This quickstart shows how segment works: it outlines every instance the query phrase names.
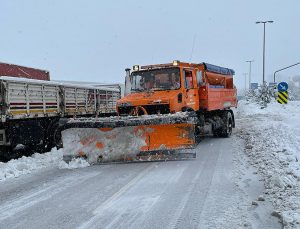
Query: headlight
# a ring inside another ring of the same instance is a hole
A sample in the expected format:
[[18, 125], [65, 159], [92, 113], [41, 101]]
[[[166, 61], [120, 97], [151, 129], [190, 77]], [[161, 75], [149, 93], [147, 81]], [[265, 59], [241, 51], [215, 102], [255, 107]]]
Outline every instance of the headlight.
[[139, 65], [134, 65], [133, 67], [133, 71], [139, 71]]
[[178, 60], [174, 60], [173, 62], [173, 66], [178, 66], [179, 65], [179, 61]]

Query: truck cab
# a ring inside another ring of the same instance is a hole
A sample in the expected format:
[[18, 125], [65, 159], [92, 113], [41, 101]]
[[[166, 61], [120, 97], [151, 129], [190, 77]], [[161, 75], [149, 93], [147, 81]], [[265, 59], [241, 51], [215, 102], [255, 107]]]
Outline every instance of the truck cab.
[[181, 111], [194, 110], [194, 111], [199, 110], [199, 86], [203, 81], [202, 76], [203, 66], [199, 65], [195, 66], [186, 63], [182, 63], [178, 61], [174, 61], [173, 63], [167, 64], [151, 65], [139, 67], [140, 66], [135, 65], [131, 73], [128, 68], [125, 85], [125, 97], [117, 101], [117, 110], [120, 115], [163, 114], [172, 113]]

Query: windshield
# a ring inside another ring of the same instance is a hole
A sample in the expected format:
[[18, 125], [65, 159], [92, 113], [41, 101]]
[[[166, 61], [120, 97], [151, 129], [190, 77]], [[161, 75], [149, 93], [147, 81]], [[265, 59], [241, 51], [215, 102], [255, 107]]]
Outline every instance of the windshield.
[[138, 91], [160, 90], [172, 90], [179, 89], [180, 87], [180, 73], [179, 68], [163, 68], [165, 69], [160, 69], [141, 71], [133, 72], [131, 76], [132, 76], [132, 82], [131, 91], [135, 92]]

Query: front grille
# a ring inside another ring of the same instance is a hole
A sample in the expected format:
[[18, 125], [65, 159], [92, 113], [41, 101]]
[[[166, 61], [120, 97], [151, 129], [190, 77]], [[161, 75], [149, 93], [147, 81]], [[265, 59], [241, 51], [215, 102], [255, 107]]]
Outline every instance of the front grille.
[[127, 107], [118, 107], [118, 111], [120, 115], [128, 115], [132, 109], [134, 107], [130, 106], [125, 106]]
[[[170, 113], [170, 109], [169, 104], [157, 104], [155, 105], [147, 105], [143, 106], [146, 110], [148, 114], [166, 114]], [[130, 114], [130, 111], [135, 107], [133, 106], [129, 106], [127, 107], [118, 107], [119, 114], [122, 115], [126, 115]]]
[[166, 114], [170, 113], [170, 109], [168, 104], [162, 104], [164, 105], [159, 104], [161, 105], [147, 105], [143, 107], [146, 109], [146, 110], [148, 114]]

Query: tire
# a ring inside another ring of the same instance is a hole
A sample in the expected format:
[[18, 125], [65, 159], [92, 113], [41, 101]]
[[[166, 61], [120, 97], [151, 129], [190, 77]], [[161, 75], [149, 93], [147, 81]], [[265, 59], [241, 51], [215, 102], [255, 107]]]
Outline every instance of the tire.
[[12, 151], [12, 148], [10, 147], [4, 146], [0, 146], [0, 162], [6, 162], [13, 158], [10, 152]]
[[51, 151], [50, 150], [54, 147], [60, 148], [62, 147], [61, 134], [59, 127], [59, 122], [60, 121], [56, 120], [55, 121], [51, 123], [52, 124], [48, 127], [47, 134], [47, 135], [45, 139], [45, 152]]
[[222, 117], [224, 125], [223, 126], [219, 134], [220, 138], [221, 137], [227, 138], [230, 137], [232, 133], [233, 123], [233, 118], [231, 112], [226, 112], [228, 111], [224, 112], [223, 117]]
[[7, 162], [12, 159], [16, 159], [19, 158], [24, 155], [24, 152], [21, 150], [15, 150], [14, 147], [10, 146], [1, 146], [0, 149], [0, 161], [3, 162]]
[[57, 123], [59, 122], [55, 123], [53, 136], [53, 140], [54, 144], [58, 149], [61, 148], [62, 148], [62, 140], [61, 129], [59, 123]]
[[221, 130], [217, 130], [213, 131], [213, 137], [220, 137], [221, 135]]

